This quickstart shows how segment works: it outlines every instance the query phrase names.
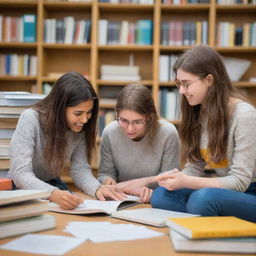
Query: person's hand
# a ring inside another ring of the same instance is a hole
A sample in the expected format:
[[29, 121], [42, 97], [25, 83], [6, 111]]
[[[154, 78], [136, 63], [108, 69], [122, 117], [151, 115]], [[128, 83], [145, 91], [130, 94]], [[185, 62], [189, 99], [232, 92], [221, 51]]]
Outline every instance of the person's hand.
[[103, 185], [115, 185], [116, 183], [116, 181], [111, 177], [109, 177], [105, 179], [103, 183]]
[[124, 190], [125, 193], [131, 195], [137, 196], [140, 197], [140, 201], [143, 203], [149, 203], [150, 201], [151, 195], [152, 197], [153, 190], [148, 188], [149, 187], [141, 187], [143, 188], [135, 189], [128, 189]]
[[104, 201], [108, 198], [110, 198], [114, 200], [121, 201], [119, 200], [124, 200], [126, 197], [126, 195], [119, 189], [114, 185], [103, 185], [97, 189], [95, 194], [96, 198], [102, 201]]
[[176, 169], [172, 169], [174, 170], [163, 173], [159, 175], [155, 178], [158, 182], [159, 186], [165, 187], [167, 190], [171, 191], [186, 187], [187, 179], [188, 176], [184, 174], [178, 170]]
[[83, 200], [77, 196], [73, 194], [72, 194], [68, 191], [58, 190], [60, 189], [57, 189], [53, 190], [49, 198], [49, 200], [56, 203], [63, 209], [67, 210], [71, 210], [77, 207], [79, 204], [83, 202]]

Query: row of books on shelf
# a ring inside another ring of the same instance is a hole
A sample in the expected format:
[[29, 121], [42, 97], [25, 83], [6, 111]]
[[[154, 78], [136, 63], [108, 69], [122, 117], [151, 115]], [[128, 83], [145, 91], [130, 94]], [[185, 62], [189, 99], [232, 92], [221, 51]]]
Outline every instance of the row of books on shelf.
[[98, 45], [105, 45], [118, 44], [125, 45], [129, 44], [148, 45], [152, 45], [152, 38], [153, 24], [152, 20], [138, 20], [137, 22], [119, 21], [109, 21], [105, 19], [100, 19], [98, 22], [99, 31], [98, 29]]
[[94, 0], [46, 0], [49, 2], [92, 2], [96, 0]]
[[159, 80], [160, 82], [164, 82], [173, 81], [175, 78], [173, 71], [172, 73], [173, 67], [174, 65], [179, 56], [180, 55], [172, 54], [170, 55], [160, 55], [159, 58]]
[[116, 119], [116, 114], [114, 110], [105, 110], [101, 109], [99, 112], [99, 119], [98, 123], [99, 131], [99, 135], [101, 138], [104, 129], [105, 127]]
[[0, 75], [22, 76], [36, 76], [37, 72], [37, 56], [33, 55], [25, 54], [0, 54]]
[[245, 23], [241, 26], [236, 26], [235, 23], [227, 22], [219, 22], [218, 24], [217, 41], [217, 45], [220, 46], [226, 47], [239, 46], [251, 46], [255, 47], [256, 45], [256, 21], [252, 23]]
[[120, 4], [154, 4], [154, 0], [99, 0], [100, 3], [105, 3]]
[[165, 21], [161, 23], [161, 44], [164, 45], [174, 45], [179, 46], [184, 45], [207, 44], [208, 42], [208, 22], [206, 21]]
[[229, 5], [244, 4], [256, 4], [256, 0], [216, 0], [217, 4], [224, 5]]
[[[237, 58], [222, 56], [223, 61], [228, 73], [231, 80], [231, 81], [236, 82], [240, 81], [244, 75], [250, 67], [252, 63], [250, 60], [241, 58]], [[172, 55], [160, 55], [159, 58], [159, 81], [162, 82], [168, 82], [173, 81], [175, 80], [175, 76], [173, 72], [173, 68], [175, 63], [178, 58], [178, 55], [170, 54]], [[249, 79], [253, 81], [253, 78], [252, 77]]]
[[178, 89], [161, 88], [159, 92], [160, 113], [160, 116], [164, 118], [169, 121], [176, 121], [180, 119], [180, 100], [179, 93]]
[[36, 17], [38, 17], [34, 14], [25, 14], [19, 17], [6, 16], [0, 15], [0, 42], [35, 42], [36, 40]]
[[210, 0], [162, 0], [162, 3], [168, 5], [176, 5], [191, 4], [209, 4]]
[[44, 22], [44, 41], [47, 43], [61, 43], [70, 44], [74, 43], [75, 44], [85, 44], [90, 42], [91, 26], [91, 20], [75, 20], [75, 18], [71, 16], [67, 16], [62, 19], [45, 19]]

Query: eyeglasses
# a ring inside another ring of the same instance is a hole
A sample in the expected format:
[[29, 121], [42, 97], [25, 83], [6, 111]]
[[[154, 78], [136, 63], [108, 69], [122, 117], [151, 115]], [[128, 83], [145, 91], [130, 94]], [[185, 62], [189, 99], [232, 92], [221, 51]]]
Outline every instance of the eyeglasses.
[[188, 90], [190, 85], [197, 81], [201, 80], [202, 78], [203, 77], [199, 77], [199, 78], [195, 80], [190, 82], [182, 83], [177, 79], [175, 79], [175, 84], [178, 89], [180, 89], [181, 86], [187, 90]]
[[119, 127], [126, 128], [130, 125], [135, 128], [140, 128], [144, 126], [146, 122], [146, 120], [139, 120], [129, 121], [126, 119], [120, 117], [115, 120], [117, 120], [119, 125], [121, 126]]

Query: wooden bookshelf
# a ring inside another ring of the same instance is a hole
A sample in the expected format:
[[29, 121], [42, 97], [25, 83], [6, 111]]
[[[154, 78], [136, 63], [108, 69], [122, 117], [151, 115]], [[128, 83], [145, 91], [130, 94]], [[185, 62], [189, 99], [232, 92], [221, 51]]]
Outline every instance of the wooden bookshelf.
[[[121, 4], [101, 3], [95, 0], [91, 2], [69, 2], [38, 0], [0, 0], [0, 15], [7, 16], [19, 16], [32, 13], [37, 15], [37, 39], [35, 43], [0, 42], [0, 54], [12, 53], [25, 54], [35, 54], [37, 58], [37, 76], [0, 76], [0, 90], [22, 90], [42, 93], [44, 83], [54, 84], [55, 78], [47, 76], [51, 73], [64, 73], [72, 71], [76, 71], [87, 75], [99, 95], [102, 88], [124, 87], [130, 81], [108, 81], [100, 79], [100, 68], [101, 64], [124, 65], [129, 65], [129, 55], [134, 55], [134, 64], [140, 66], [141, 83], [149, 87], [158, 108], [159, 108], [159, 90], [164, 87], [175, 88], [174, 81], [159, 82], [159, 55], [179, 54], [191, 47], [191, 45], [161, 45], [161, 22], [172, 20], [197, 21], [205, 20], [208, 22], [208, 45], [215, 48], [222, 56], [242, 58], [253, 62], [240, 81], [233, 83], [246, 92], [251, 101], [256, 105], [256, 82], [249, 82], [250, 77], [256, 77], [256, 47], [246, 46], [221, 47], [217, 45], [217, 24], [221, 21], [228, 21], [238, 25], [247, 22], [256, 22], [255, 14], [256, 10], [256, 4], [217, 5], [215, 0], [209, 0], [209, 4], [193, 4], [171, 5], [162, 4], [160, 0], [155, 0], [154, 4]], [[98, 22], [101, 18], [116, 21], [126, 20], [130, 22], [142, 19], [148, 19], [153, 20], [152, 45], [98, 45]], [[60, 19], [70, 15], [77, 19], [91, 19], [91, 39], [89, 43], [83, 44], [52, 44], [44, 42], [44, 20], [48, 18]], [[102, 104], [101, 108], [111, 109], [114, 105]], [[178, 120], [171, 120], [174, 124], [178, 124]]]

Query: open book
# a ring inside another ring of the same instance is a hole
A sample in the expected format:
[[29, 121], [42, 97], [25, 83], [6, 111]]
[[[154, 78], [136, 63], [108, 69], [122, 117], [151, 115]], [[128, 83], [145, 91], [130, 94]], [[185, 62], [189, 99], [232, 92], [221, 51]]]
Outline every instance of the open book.
[[171, 218], [180, 217], [182, 218], [185, 217], [199, 216], [187, 213], [174, 211], [160, 209], [152, 208], [138, 208], [140, 209], [124, 210], [112, 213], [111, 217], [130, 221], [146, 224], [159, 227], [163, 227], [167, 226], [166, 222], [167, 218], [173, 217]]
[[82, 215], [87, 214], [100, 213], [104, 213], [110, 215], [118, 210], [138, 204], [140, 202], [140, 198], [135, 196], [127, 195], [126, 199], [122, 201], [113, 201], [111, 200], [107, 201], [91, 200], [87, 199], [76, 208], [72, 210], [65, 210], [61, 208], [56, 204], [52, 202], [48, 204], [48, 210], [50, 211], [63, 213], [70, 214], [80, 214]]

